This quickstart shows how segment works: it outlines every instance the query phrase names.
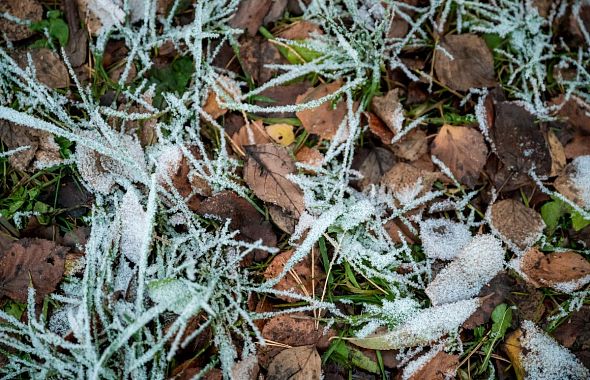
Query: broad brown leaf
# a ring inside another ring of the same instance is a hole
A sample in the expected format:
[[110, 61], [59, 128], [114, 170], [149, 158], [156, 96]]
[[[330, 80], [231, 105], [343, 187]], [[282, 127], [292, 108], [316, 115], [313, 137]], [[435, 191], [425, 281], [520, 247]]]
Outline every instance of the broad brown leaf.
[[244, 124], [237, 132], [232, 135], [231, 139], [240, 149], [244, 150], [246, 145], [257, 145], [270, 143], [271, 139], [264, 128], [261, 120], [257, 120], [252, 122]]
[[547, 133], [547, 142], [549, 146], [552, 162], [551, 167], [550, 176], [557, 176], [566, 165], [566, 155], [564, 147], [556, 135], [551, 129]]
[[251, 35], [255, 35], [262, 24], [265, 17], [270, 9], [273, 2], [272, 0], [245, 0], [240, 2], [238, 8], [231, 19], [229, 23], [230, 26], [235, 28], [244, 29], [247, 34]]
[[494, 126], [492, 130], [492, 136], [499, 158], [507, 167], [510, 172], [522, 173], [526, 174], [534, 166], [536, 174], [540, 176], [549, 175], [551, 170], [551, 154], [547, 143], [533, 115], [520, 106], [512, 102], [506, 102], [502, 101], [495, 104], [495, 119]]
[[371, 112], [364, 112], [368, 120], [368, 125], [369, 129], [375, 136], [379, 138], [381, 142], [385, 145], [390, 145], [392, 140], [394, 136], [393, 132], [389, 129], [387, 127], [381, 120], [377, 115]]
[[578, 169], [576, 163], [572, 162], [565, 167], [561, 174], [554, 182], [554, 186], [558, 191], [561, 194], [582, 208], [590, 208], [590, 204], [586, 200], [584, 195], [585, 189], [580, 187], [579, 182], [576, 178], [583, 177], [582, 173], [578, 173]]
[[[346, 115], [346, 105], [344, 101], [339, 100], [334, 108], [331, 101], [325, 102], [317, 107], [300, 111], [296, 113], [297, 117], [301, 120], [304, 129], [309, 133], [318, 135], [324, 139], [331, 139], [335, 134]], [[297, 104], [306, 103], [310, 101], [315, 100], [333, 93], [339, 89], [342, 85], [342, 81], [338, 80], [328, 84], [322, 84], [314, 88], [310, 89], [303, 94], [297, 97]]]
[[[400, 93], [400, 88], [396, 88], [389, 91], [383, 96], [374, 96], [371, 101], [371, 109], [383, 122], [387, 126], [391, 132], [396, 133], [395, 112], [402, 106], [399, 99]], [[392, 141], [390, 140], [388, 144]]]
[[[47, 48], [29, 50], [33, 62], [35, 67], [37, 79], [46, 86], [52, 88], [66, 88], [70, 86], [69, 73], [66, 66], [61, 60], [58, 54]], [[15, 60], [22, 69], [28, 65], [27, 51], [18, 51], [14, 56]]]
[[534, 210], [513, 199], [506, 199], [493, 204], [491, 211], [491, 220], [494, 227], [502, 236], [506, 240], [521, 249], [525, 249], [533, 245], [540, 237], [545, 227], [545, 224], [540, 214]]
[[296, 40], [302, 40], [308, 38], [313, 33], [319, 34], [323, 34], [323, 32], [318, 24], [310, 21], [301, 20], [293, 23], [284, 29], [278, 32], [277, 36], [281, 38]]
[[370, 185], [379, 183], [385, 173], [386, 173], [392, 168], [396, 161], [394, 154], [386, 148], [378, 147], [368, 150], [361, 150], [353, 163], [353, 167], [358, 165], [357, 169], [364, 177], [358, 181], [358, 186], [362, 189], [364, 189]]
[[286, 148], [278, 146], [274, 144], [257, 145], [245, 146], [246, 154], [248, 158], [244, 170], [244, 179], [248, 185], [258, 197], [264, 201], [272, 203], [298, 215], [304, 210], [304, 204], [303, 193], [299, 187], [286, 177], [287, 175], [295, 173], [296, 169], [294, 162]]
[[280, 315], [269, 319], [262, 329], [262, 336], [266, 339], [276, 342], [278, 342], [292, 346], [299, 346], [314, 345], [321, 349], [326, 349], [329, 345], [329, 338], [337, 333], [333, 330], [329, 330], [325, 335], [323, 326], [316, 327], [316, 320], [298, 313], [289, 315]]
[[544, 254], [534, 247], [525, 253], [520, 262], [520, 268], [526, 275], [531, 283], [536, 287], [553, 287], [559, 289], [565, 285], [569, 288], [575, 290], [580, 288], [589, 282], [590, 270], [590, 263], [581, 255], [572, 251]]
[[26, 303], [29, 285], [33, 286], [36, 292], [35, 299], [37, 303], [41, 302], [46, 295], [53, 292], [62, 278], [64, 272], [65, 256], [68, 249], [58, 245], [49, 240], [25, 238], [13, 243], [7, 251], [0, 253], [0, 297], [7, 296], [14, 300]]
[[584, 136], [579, 134], [574, 136], [573, 140], [565, 146], [565, 154], [567, 159], [573, 159], [585, 155], [590, 155], [590, 136]]
[[296, 347], [284, 350], [275, 356], [269, 366], [266, 379], [269, 380], [282, 380], [286, 379], [293, 380], [319, 380], [321, 377], [321, 359], [316, 349], [312, 346], [303, 346], [301, 347]]
[[408, 379], [411, 380], [421, 380], [425, 379], [432, 380], [445, 380], [454, 376], [456, 372], [459, 362], [459, 356], [448, 354], [443, 351], [441, 351], [411, 375]]
[[470, 127], [460, 127], [448, 125], [443, 125], [433, 142], [431, 148], [431, 153], [436, 156], [449, 167], [454, 176], [462, 183], [470, 187], [475, 186], [486, 161], [488, 150], [481, 133]]
[[414, 129], [392, 146], [393, 151], [395, 155], [401, 158], [412, 162], [418, 159], [428, 151], [427, 133], [420, 129]]
[[462, 91], [467, 91], [472, 88], [493, 87], [496, 85], [493, 57], [485, 42], [482, 38], [472, 34], [463, 34], [459, 35], [450, 35], [445, 37], [440, 44], [441, 48], [446, 50], [452, 57], [452, 58], [439, 49], [435, 50], [434, 65], [435, 71], [438, 78], [443, 84], [455, 90]]
[[[271, 247], [276, 246], [277, 240], [270, 223], [264, 219], [262, 215], [246, 200], [235, 193], [230, 191], [224, 191], [206, 199], [197, 207], [197, 213], [204, 215], [212, 215], [223, 220], [230, 219], [230, 228], [236, 230], [240, 231], [238, 238], [250, 242], [261, 240], [264, 245]], [[257, 250], [254, 253], [254, 260], [259, 261], [265, 259], [268, 255], [267, 251]]]

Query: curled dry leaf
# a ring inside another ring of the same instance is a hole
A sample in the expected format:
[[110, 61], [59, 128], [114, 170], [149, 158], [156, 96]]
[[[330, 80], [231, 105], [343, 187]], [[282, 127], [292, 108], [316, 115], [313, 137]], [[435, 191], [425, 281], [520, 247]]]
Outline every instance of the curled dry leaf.
[[485, 42], [482, 38], [472, 34], [462, 34], [460, 35], [450, 35], [445, 37], [442, 41], [439, 48], [435, 50], [434, 63], [434, 69], [439, 80], [445, 85], [457, 91], [467, 91], [472, 88], [493, 87], [496, 85], [493, 56]]
[[[313, 296], [315, 290], [321, 289], [320, 279], [324, 278], [323, 270], [319, 262], [317, 256], [312, 268], [311, 255], [308, 255], [294, 266], [274, 287], [274, 289], [285, 291], [291, 291], [297, 294], [308, 296]], [[277, 255], [264, 272], [264, 278], [269, 279], [277, 277], [282, 271], [286, 263], [293, 256], [293, 250], [288, 250]], [[287, 302], [296, 302], [297, 299], [287, 296], [277, 295], [277, 297]]]
[[443, 125], [433, 142], [431, 148], [431, 153], [436, 156], [449, 167], [454, 176], [462, 183], [470, 187], [474, 187], [478, 180], [480, 173], [486, 162], [488, 149], [480, 132], [470, 127], [462, 127], [447, 125]]
[[[225, 191], [216, 194], [204, 200], [197, 209], [198, 213], [204, 215], [211, 215], [224, 221], [230, 218], [230, 228], [234, 230], [239, 230], [238, 238], [250, 242], [261, 240], [264, 245], [271, 247], [276, 246], [277, 240], [270, 223], [264, 219], [262, 215], [246, 200], [235, 193], [230, 191]], [[259, 261], [265, 259], [268, 255], [266, 251], [259, 250], [255, 251], [254, 260]]]
[[29, 128], [0, 119], [0, 139], [6, 146], [10, 150], [29, 145], [29, 149], [21, 151], [9, 157], [9, 162], [13, 168], [23, 171], [31, 171], [35, 169], [36, 164], [42, 164], [57, 163], [61, 161], [60, 151], [60, 147], [54, 140], [53, 136], [47, 132]]
[[513, 244], [522, 250], [532, 246], [541, 236], [545, 227], [545, 224], [540, 214], [534, 210], [513, 199], [507, 199], [494, 203], [491, 208], [491, 222], [493, 226], [500, 234], [503, 240], [508, 244]]
[[248, 158], [244, 170], [244, 178], [247, 184], [259, 198], [266, 202], [269, 202], [281, 207], [294, 214], [299, 215], [304, 209], [304, 203], [303, 194], [300, 188], [287, 177], [289, 174], [293, 174], [297, 171], [294, 162], [286, 148], [278, 146], [274, 144], [265, 144], [261, 145], [253, 145], [244, 147]]
[[[300, 111], [296, 113], [297, 117], [301, 120], [303, 127], [309, 133], [318, 135], [324, 139], [331, 139], [335, 134], [346, 115], [346, 105], [344, 101], [338, 101], [334, 109], [333, 102], [328, 101], [323, 103], [317, 107]], [[333, 93], [342, 87], [342, 80], [338, 80], [328, 84], [322, 84], [314, 88], [311, 88], [303, 94], [297, 97], [297, 104], [306, 103], [315, 100]]]
[[[41, 21], [43, 14], [43, 9], [40, 3], [36, 0], [21, 0], [17, 1], [11, 0], [0, 0], [0, 13], [7, 13], [22, 20], [26, 20], [32, 22], [36, 22]], [[10, 41], [17, 41], [31, 37], [35, 32], [26, 25], [21, 25], [1, 17], [0, 18], [0, 31], [5, 34], [6, 38]]]
[[295, 136], [293, 130], [293, 126], [288, 124], [274, 124], [266, 127], [266, 132], [274, 142], [280, 145], [284, 146], [288, 146], [295, 141]]
[[28, 64], [27, 52], [30, 52], [33, 63], [35, 67], [37, 79], [42, 83], [51, 88], [66, 88], [70, 86], [69, 74], [67, 68], [60, 58], [58, 54], [47, 48], [42, 48], [25, 51], [20, 51], [15, 54], [14, 58], [15, 60], [21, 68], [25, 68]]
[[368, 120], [368, 125], [369, 129], [375, 136], [379, 138], [381, 142], [385, 145], [390, 145], [393, 138], [394, 134], [381, 120], [377, 115], [371, 112], [366, 112], [364, 113]]
[[492, 136], [499, 158], [506, 166], [510, 172], [522, 173], [527, 174], [534, 166], [536, 174], [540, 176], [549, 175], [551, 170], [551, 156], [549, 148], [544, 136], [535, 120], [534, 116], [522, 107], [512, 102], [506, 102], [502, 101], [495, 104], [495, 119], [494, 126], [492, 130]]
[[266, 144], [271, 142], [270, 136], [268, 136], [261, 120], [257, 120], [252, 122], [244, 124], [237, 132], [233, 134], [231, 138], [234, 143], [243, 151], [245, 150], [245, 146], [252, 145], [257, 145]]
[[590, 282], [590, 263], [584, 257], [577, 253], [571, 251], [567, 252], [557, 252], [548, 254], [544, 254], [536, 248], [532, 248], [526, 252], [524, 256], [520, 259], [519, 270], [526, 275], [527, 280], [536, 287], [550, 287], [565, 292], [570, 293], [584, 286]]
[[316, 327], [316, 320], [298, 313], [289, 315], [280, 315], [269, 319], [262, 329], [262, 336], [266, 339], [272, 341], [277, 342], [291, 346], [303, 346], [312, 345], [316, 346], [320, 349], [326, 349], [329, 345], [329, 338], [338, 334], [333, 330], [329, 330], [325, 335], [323, 326]]
[[6, 251], [0, 252], [0, 297], [7, 296], [16, 301], [26, 302], [29, 285], [33, 286], [36, 292], [35, 299], [37, 303], [41, 302], [46, 295], [53, 292], [62, 278], [64, 271], [65, 257], [68, 249], [58, 245], [51, 240], [25, 238], [15, 242]]
[[269, 380], [282, 380], [286, 379], [295, 380], [319, 380], [321, 377], [321, 359], [316, 349], [312, 346], [303, 346], [286, 349], [275, 356], [269, 366], [266, 379]]
[[[398, 132], [399, 124], [399, 119], [403, 114], [403, 108], [399, 100], [400, 92], [400, 88], [396, 88], [389, 91], [383, 96], [374, 96], [371, 101], [371, 109], [394, 134]], [[387, 143], [388, 145], [391, 141], [391, 139]]]

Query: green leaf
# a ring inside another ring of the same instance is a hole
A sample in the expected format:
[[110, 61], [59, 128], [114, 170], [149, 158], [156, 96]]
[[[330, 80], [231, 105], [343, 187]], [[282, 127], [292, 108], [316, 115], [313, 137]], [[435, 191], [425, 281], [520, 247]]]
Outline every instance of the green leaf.
[[330, 352], [334, 360], [346, 366], [354, 366], [374, 374], [378, 374], [381, 372], [378, 364], [359, 350], [349, 346], [342, 340], [337, 340], [332, 343]]
[[567, 209], [562, 202], [558, 200], [554, 200], [546, 203], [540, 209], [542, 217], [547, 227], [548, 234], [552, 234], [556, 230], [559, 225], [559, 221], [561, 217], [567, 213]]
[[492, 333], [496, 334], [497, 337], [503, 337], [506, 331], [510, 325], [512, 320], [512, 309], [505, 304], [501, 304], [496, 307], [492, 313], [491, 318], [493, 322], [492, 329]]
[[67, 45], [69, 38], [69, 30], [68, 26], [65, 21], [59, 18], [54, 18], [50, 20], [49, 27], [49, 32], [50, 36], [58, 40], [61, 46]]
[[575, 231], [579, 231], [590, 225], [590, 221], [589, 219], [585, 219], [580, 213], [573, 211], [571, 217], [572, 223], [572, 227], [573, 227]]

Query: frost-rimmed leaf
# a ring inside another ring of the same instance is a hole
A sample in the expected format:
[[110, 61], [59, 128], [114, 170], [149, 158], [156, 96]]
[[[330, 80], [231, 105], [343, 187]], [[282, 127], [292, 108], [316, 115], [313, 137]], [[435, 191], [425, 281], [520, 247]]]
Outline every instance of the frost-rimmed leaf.
[[420, 223], [420, 237], [424, 251], [427, 257], [434, 259], [451, 260], [457, 256], [467, 244], [471, 243], [472, 236], [467, 225], [446, 219], [427, 219]]

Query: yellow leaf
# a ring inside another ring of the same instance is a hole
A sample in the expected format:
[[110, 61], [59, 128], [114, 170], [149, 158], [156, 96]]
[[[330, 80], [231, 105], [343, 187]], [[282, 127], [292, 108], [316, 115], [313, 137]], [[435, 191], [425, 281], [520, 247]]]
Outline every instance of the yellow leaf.
[[266, 126], [266, 130], [269, 136], [277, 143], [283, 146], [287, 146], [294, 142], [295, 136], [293, 130], [293, 126], [288, 124], [274, 124], [267, 127]]
[[521, 360], [521, 356], [522, 348], [520, 343], [520, 339], [522, 335], [522, 331], [519, 329], [506, 336], [504, 344], [504, 350], [512, 363], [518, 380], [523, 380], [525, 373]]

